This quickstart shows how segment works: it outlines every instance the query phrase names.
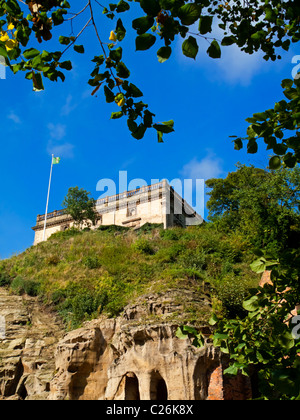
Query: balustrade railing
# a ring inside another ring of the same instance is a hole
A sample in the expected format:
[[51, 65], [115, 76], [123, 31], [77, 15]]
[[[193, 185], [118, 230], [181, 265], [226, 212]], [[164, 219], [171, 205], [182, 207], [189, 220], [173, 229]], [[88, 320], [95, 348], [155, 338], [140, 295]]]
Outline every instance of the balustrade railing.
[[[133, 196], [136, 195], [155, 190], [163, 187], [163, 182], [161, 182], [148, 186], [146, 186], [133, 190], [122, 193], [116, 195], [110, 196], [100, 199], [97, 200], [96, 205], [98, 206], [103, 204], [112, 202], [120, 200], [124, 198], [128, 198]], [[47, 220], [53, 219], [53, 218], [65, 215], [67, 211], [63, 210], [58, 210], [47, 214]], [[38, 215], [37, 218], [37, 222], [40, 222], [45, 220], [45, 215]]]
[[129, 191], [115, 195], [107, 197], [100, 199], [97, 200], [97, 205], [99, 205], [116, 201], [120, 200], [124, 198], [128, 198], [138, 194], [140, 194], [154, 190], [161, 188], [163, 185], [163, 182], [162, 182], [148, 186], [146, 186], [133, 190]]

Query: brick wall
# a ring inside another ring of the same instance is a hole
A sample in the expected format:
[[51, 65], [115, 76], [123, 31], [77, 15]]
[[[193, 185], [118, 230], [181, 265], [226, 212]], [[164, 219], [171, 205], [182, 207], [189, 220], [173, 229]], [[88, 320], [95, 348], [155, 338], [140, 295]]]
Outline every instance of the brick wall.
[[232, 376], [224, 375], [224, 371], [228, 364], [224, 364], [219, 366], [211, 373], [209, 381], [208, 392], [207, 400], [246, 400], [252, 398], [251, 383], [249, 378], [239, 373], [237, 376]]

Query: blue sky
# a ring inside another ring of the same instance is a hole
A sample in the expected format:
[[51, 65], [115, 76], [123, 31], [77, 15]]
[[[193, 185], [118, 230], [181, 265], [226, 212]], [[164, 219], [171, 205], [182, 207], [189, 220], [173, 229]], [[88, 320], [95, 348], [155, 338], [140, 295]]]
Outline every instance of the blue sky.
[[[78, 186], [91, 192], [95, 199], [102, 193], [96, 191], [97, 182], [104, 177], [118, 181], [119, 171], [128, 170], [128, 179], [141, 178], [150, 183], [152, 179], [197, 178], [226, 177], [227, 173], [234, 170], [237, 162], [266, 167], [268, 155], [262, 143], [256, 155], [249, 155], [244, 151], [234, 151], [230, 135], [244, 135], [247, 125], [245, 119], [254, 113], [273, 107], [274, 103], [282, 98], [281, 79], [291, 78], [292, 58], [298, 51], [283, 52], [281, 61], [270, 63], [264, 61], [261, 54], [250, 56], [240, 52], [235, 46], [223, 48], [221, 60], [214, 60], [206, 56], [207, 45], [203, 39], [197, 61], [182, 57], [180, 41], [173, 45], [173, 53], [169, 61], [159, 64], [156, 57], [157, 45], [147, 52], [134, 52], [134, 37], [129, 35], [124, 44], [124, 60], [131, 71], [131, 81], [144, 92], [144, 100], [159, 121], [175, 120], [175, 132], [166, 136], [163, 144], [157, 142], [155, 130], [148, 132], [143, 140], [138, 141], [132, 138], [127, 128], [126, 120], [110, 120], [110, 113], [118, 110], [116, 104], [105, 104], [103, 92], [99, 91], [96, 98], [91, 96], [92, 89], [87, 83], [94, 65], [89, 61], [100, 52], [92, 28], [88, 28], [80, 40], [86, 47], [85, 55], [80, 55], [70, 51], [66, 58], [73, 62], [74, 69], [67, 73], [67, 81], [55, 83], [45, 81], [45, 92], [33, 92], [31, 82], [24, 79], [24, 74], [14, 75], [7, 70], [5, 80], [0, 79], [1, 114], [1, 155], [0, 182], [1, 190], [0, 213], [0, 258], [6, 258], [25, 249], [33, 243], [34, 233], [30, 228], [35, 225], [36, 215], [45, 212], [51, 153], [61, 157], [61, 163], [54, 166], [49, 211], [59, 209], [69, 187]], [[101, 38], [107, 42], [110, 32], [116, 24], [108, 20], [101, 28]], [[70, 35], [67, 28], [63, 35]]]

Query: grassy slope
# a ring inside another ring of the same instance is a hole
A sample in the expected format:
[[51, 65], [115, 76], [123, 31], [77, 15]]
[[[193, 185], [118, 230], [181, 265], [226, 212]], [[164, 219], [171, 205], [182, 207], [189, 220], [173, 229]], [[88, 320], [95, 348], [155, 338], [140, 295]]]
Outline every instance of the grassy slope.
[[[197, 227], [181, 228], [173, 228], [165, 231], [158, 227], [148, 226], [138, 232], [112, 227], [106, 230], [90, 231], [86, 232], [68, 231], [55, 234], [46, 242], [30, 248], [21, 254], [0, 262], [0, 285], [10, 287], [12, 293], [38, 295], [44, 302], [53, 304], [63, 317], [69, 328], [75, 328], [84, 320], [99, 316], [101, 312], [116, 316], [125, 305], [142, 295], [151, 292], [161, 292], [175, 288], [192, 287], [200, 292], [204, 282], [210, 282], [213, 292], [215, 309], [230, 311], [239, 310], [240, 304], [248, 289], [257, 285], [258, 281], [257, 275], [250, 271], [249, 264], [254, 259], [248, 243], [236, 235], [228, 236], [218, 232], [210, 224]], [[191, 313], [191, 322], [199, 315]]]

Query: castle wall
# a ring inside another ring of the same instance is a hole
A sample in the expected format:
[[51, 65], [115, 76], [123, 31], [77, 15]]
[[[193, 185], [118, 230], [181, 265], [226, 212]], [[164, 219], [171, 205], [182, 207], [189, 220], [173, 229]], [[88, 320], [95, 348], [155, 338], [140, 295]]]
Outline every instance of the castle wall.
[[[137, 229], [146, 223], [159, 224], [163, 224], [164, 228], [168, 228], [174, 226], [180, 226], [184, 227], [188, 225], [199, 224], [204, 220], [168, 185], [165, 180], [160, 183], [156, 184], [102, 199], [98, 200], [96, 204], [96, 210], [100, 216], [96, 226], [90, 226], [92, 230], [102, 225], [118, 225]], [[61, 210], [48, 214], [45, 238], [47, 240], [52, 234], [74, 226], [74, 220]], [[36, 245], [43, 240], [44, 216], [38, 215], [36, 226], [32, 228], [35, 232], [34, 244]]]

